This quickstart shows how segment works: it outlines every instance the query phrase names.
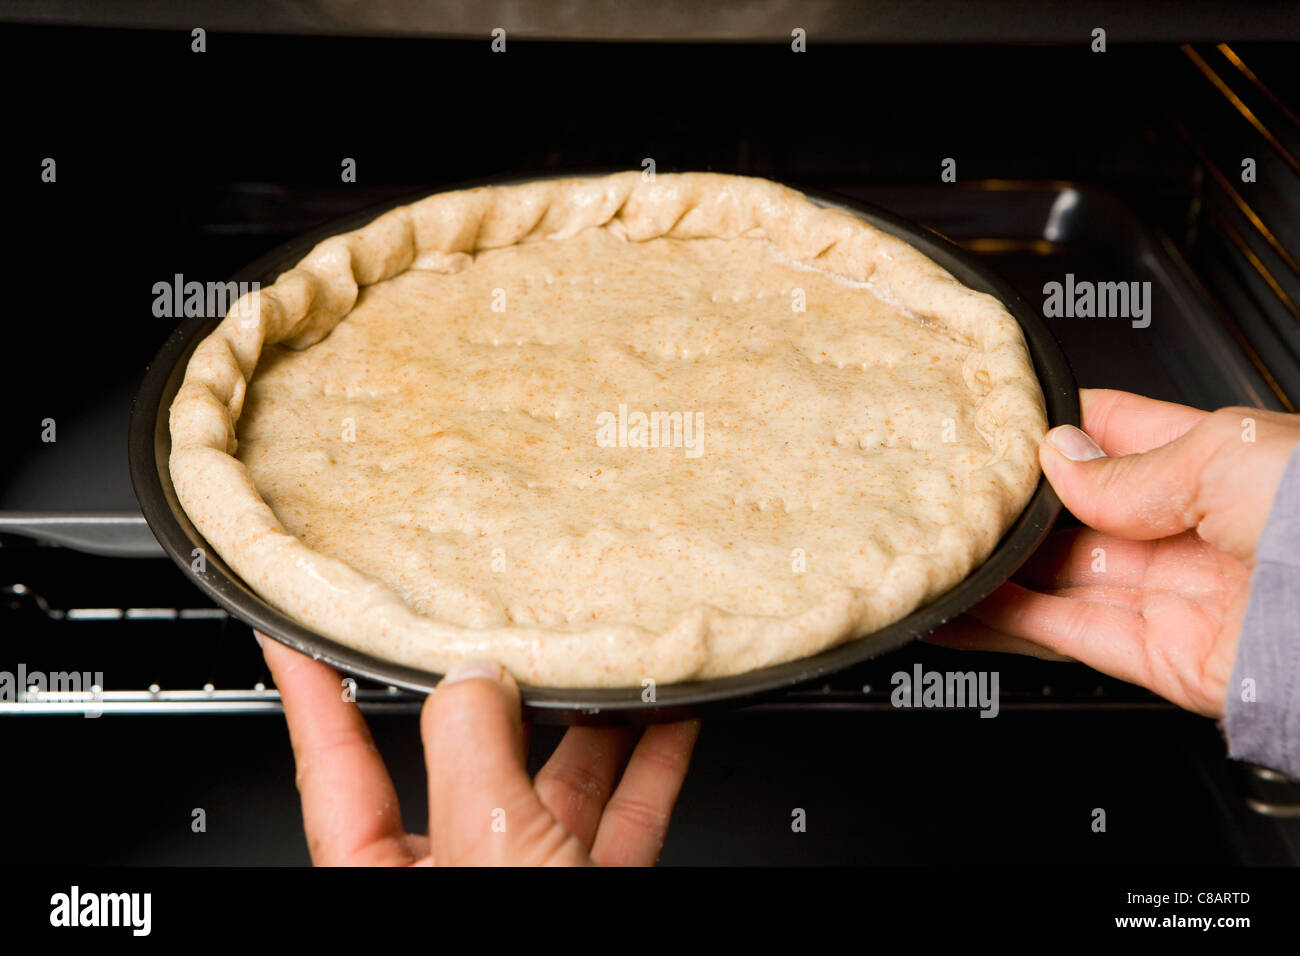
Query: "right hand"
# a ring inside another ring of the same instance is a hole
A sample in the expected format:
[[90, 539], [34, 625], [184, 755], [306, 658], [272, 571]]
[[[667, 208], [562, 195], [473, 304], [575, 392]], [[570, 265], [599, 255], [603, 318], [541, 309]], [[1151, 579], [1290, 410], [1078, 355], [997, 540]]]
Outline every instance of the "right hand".
[[1247, 600], [1256, 546], [1290, 456], [1300, 441], [1300, 416], [1246, 408], [1228, 408], [1212, 413], [1111, 390], [1082, 390], [1084, 431], [1066, 425], [1051, 430], [1039, 449], [1045, 475], [1067, 508], [1088, 527], [1056, 531], [1016, 578], [929, 640], [951, 647], [1017, 652], [1082, 662], [1098, 670], [1145, 687], [1186, 709], [1221, 718]]

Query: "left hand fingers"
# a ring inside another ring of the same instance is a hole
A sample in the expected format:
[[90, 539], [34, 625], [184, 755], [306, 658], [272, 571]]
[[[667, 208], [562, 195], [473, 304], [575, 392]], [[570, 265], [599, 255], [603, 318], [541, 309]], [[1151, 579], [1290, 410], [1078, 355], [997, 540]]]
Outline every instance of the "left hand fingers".
[[542, 802], [588, 851], [592, 847], [603, 812], [635, 741], [636, 733], [632, 728], [571, 727], [565, 734], [560, 743], [535, 778], [534, 786]]
[[474, 660], [453, 667], [426, 702], [421, 718], [429, 787], [429, 835], [432, 852], [439, 865], [498, 864], [508, 865], [573, 864], [587, 862], [585, 851], [543, 805], [525, 769], [524, 738], [518, 687], [511, 676], [495, 662]]
[[621, 781], [607, 804], [592, 846], [591, 856], [599, 865], [625, 865], [648, 866], [656, 862], [666, 836], [669, 819], [687, 771], [692, 751], [700, 729], [698, 720], [683, 723], [654, 725], [648, 728], [637, 745]]
[[343, 700], [341, 676], [331, 668], [260, 634], [265, 659], [281, 696], [297, 768], [297, 784], [300, 791], [306, 837], [314, 864], [411, 862], [410, 855], [417, 850], [405, 841], [397, 795], [357, 704]]

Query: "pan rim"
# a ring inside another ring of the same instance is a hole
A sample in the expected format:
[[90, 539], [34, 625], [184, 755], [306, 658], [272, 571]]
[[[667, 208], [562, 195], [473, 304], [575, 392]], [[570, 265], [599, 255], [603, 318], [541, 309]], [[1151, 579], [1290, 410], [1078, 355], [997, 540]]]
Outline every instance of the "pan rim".
[[[555, 688], [520, 685], [522, 701], [530, 720], [552, 723], [645, 723], [686, 718], [715, 709], [753, 703], [900, 648], [968, 609], [1008, 579], [1041, 543], [1063, 508], [1042, 475], [1027, 504], [987, 557], [954, 586], [887, 627], [842, 642], [813, 655], [733, 676], [655, 686], [652, 701], [642, 700], [643, 688]], [[223, 318], [196, 316], [179, 321], [146, 369], [132, 406], [128, 442], [131, 480], [145, 520], [165, 552], [208, 597], [233, 616], [286, 645], [355, 676], [420, 693], [430, 693], [441, 676], [362, 652], [305, 628], [261, 598], [234, 573], [192, 525], [177, 500], [169, 473], [170, 435], [168, 412], [191, 352]], [[1021, 327], [1046, 404], [1049, 427], [1080, 424], [1080, 405], [1074, 375], [1062, 349], [1039, 314], [996, 272], [939, 234], [871, 204], [819, 190], [794, 187], [818, 205], [841, 209], [912, 245], [970, 288], [996, 296]], [[274, 248], [236, 273], [232, 281], [271, 281], [324, 238], [359, 227], [395, 207], [435, 193], [486, 185], [503, 185], [608, 174], [604, 171], [487, 179], [441, 187], [383, 202], [324, 224]], [[204, 570], [194, 568], [195, 548], [203, 549]]]

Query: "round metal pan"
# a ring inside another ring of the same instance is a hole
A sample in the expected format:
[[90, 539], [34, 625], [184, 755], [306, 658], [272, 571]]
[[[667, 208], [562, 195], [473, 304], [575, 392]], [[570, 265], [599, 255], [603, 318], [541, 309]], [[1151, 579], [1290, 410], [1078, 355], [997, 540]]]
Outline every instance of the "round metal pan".
[[[1046, 480], [1041, 479], [1028, 504], [988, 558], [953, 588], [894, 624], [809, 657], [730, 677], [657, 686], [651, 702], [642, 687], [615, 689], [564, 689], [523, 686], [521, 690], [527, 718], [548, 723], [643, 723], [686, 718], [714, 708], [744, 704], [827, 675], [895, 649], [926, 634], [981, 600], [1009, 578], [1041, 543], [1062, 508]], [[385, 660], [335, 642], [293, 621], [254, 593], [220, 558], [189, 521], [176, 496], [169, 474], [170, 435], [168, 413], [193, 349], [220, 322], [220, 316], [182, 319], [147, 369], [133, 406], [128, 440], [132, 481], [143, 513], [158, 542], [202, 591], [230, 614], [277, 640], [356, 676], [415, 691], [430, 692], [440, 676]], [[867, 204], [804, 189], [813, 202], [844, 210], [911, 244], [971, 288], [995, 295], [1021, 324], [1044, 393], [1050, 425], [1079, 424], [1080, 410], [1076, 383], [1063, 352], [1036, 311], [992, 271], [937, 234]], [[324, 238], [360, 227], [387, 210], [421, 197], [414, 195], [330, 223], [285, 244], [241, 270], [233, 279], [269, 285]], [[197, 572], [191, 565], [196, 548], [204, 551], [206, 569]], [[499, 179], [472, 185], [505, 185], [528, 181]]]

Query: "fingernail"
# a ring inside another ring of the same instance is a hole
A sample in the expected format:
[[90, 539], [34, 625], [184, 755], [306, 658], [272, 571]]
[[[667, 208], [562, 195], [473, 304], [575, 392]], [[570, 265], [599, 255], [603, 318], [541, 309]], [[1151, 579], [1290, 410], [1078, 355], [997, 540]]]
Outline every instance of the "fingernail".
[[470, 659], [456, 664], [444, 677], [439, 686], [452, 684], [471, 679], [487, 679], [496, 682], [502, 682], [503, 672], [502, 666], [493, 661], [482, 659]]
[[1064, 456], [1075, 462], [1083, 462], [1105, 457], [1105, 453], [1100, 448], [1085, 432], [1072, 425], [1064, 425], [1051, 430], [1045, 439]]
[[258, 631], [254, 630], [253, 632], [255, 640], [260, 648], [264, 647], [263, 641], [263, 637]]

